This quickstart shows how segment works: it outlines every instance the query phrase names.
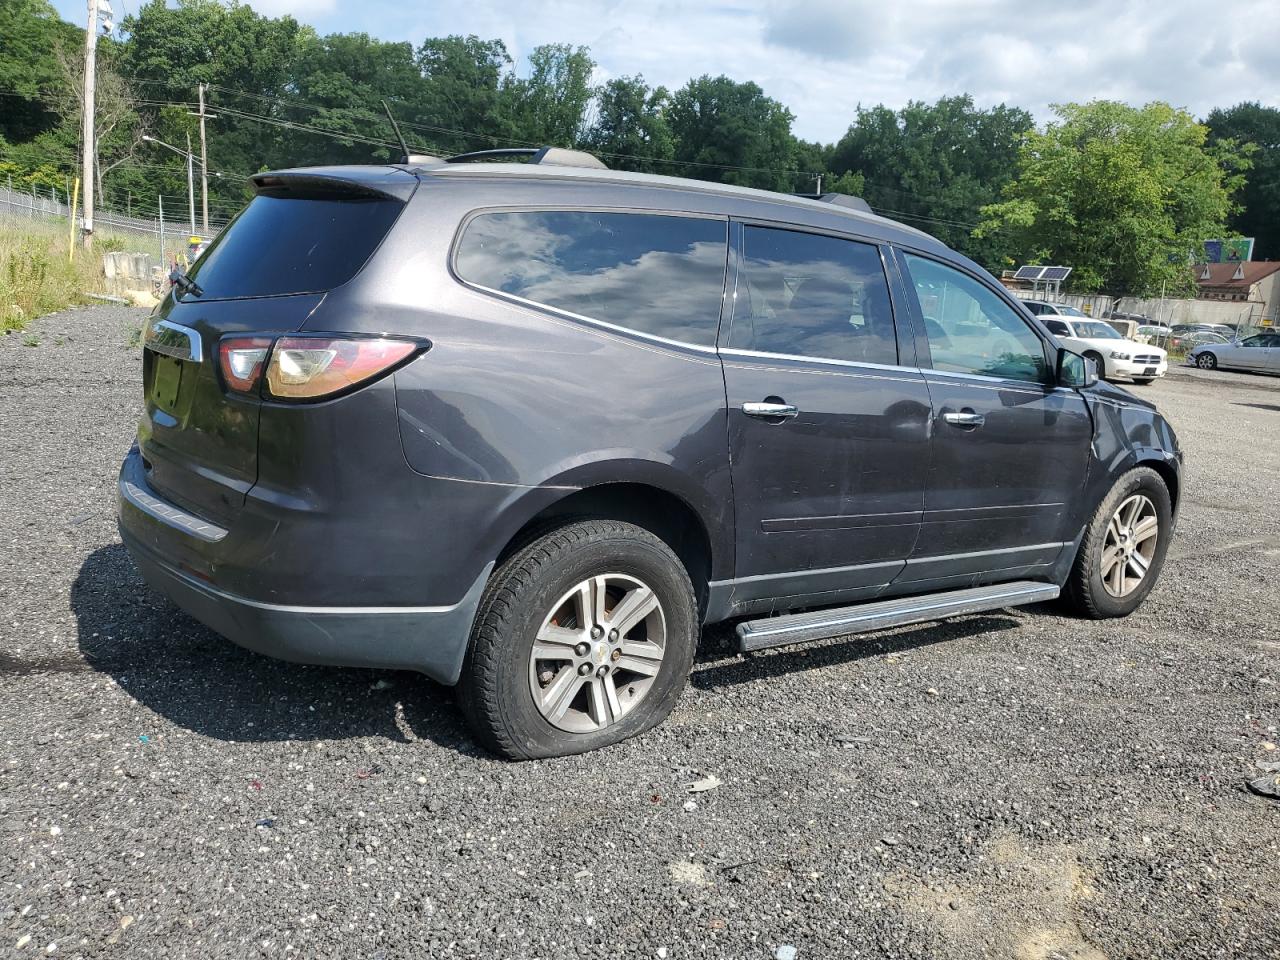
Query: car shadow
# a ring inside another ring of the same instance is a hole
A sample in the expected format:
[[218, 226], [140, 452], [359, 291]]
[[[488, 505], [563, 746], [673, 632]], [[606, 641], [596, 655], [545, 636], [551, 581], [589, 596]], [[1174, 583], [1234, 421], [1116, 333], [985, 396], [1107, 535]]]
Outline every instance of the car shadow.
[[478, 754], [448, 689], [415, 672], [310, 666], [275, 660], [240, 648], [194, 620], [145, 583], [122, 544], [97, 549], [84, 561], [71, 588], [70, 605], [77, 620], [79, 649], [86, 667], [106, 675], [139, 703], [180, 726], [213, 739], [242, 742], [343, 739], [376, 736], [402, 742], [423, 739], [469, 754]]
[[1021, 624], [1016, 616], [1006, 613], [993, 613], [960, 620], [940, 621], [900, 628], [895, 632], [853, 635], [842, 642], [800, 645], [790, 649], [768, 650], [738, 656], [733, 624], [722, 624], [705, 631], [691, 680], [698, 689], [711, 690], [802, 671], [844, 664], [860, 660], [905, 653], [935, 644], [1018, 628]]
[[1232, 401], [1230, 405], [1246, 407], [1275, 412], [1280, 412], [1280, 404], [1257, 403]]

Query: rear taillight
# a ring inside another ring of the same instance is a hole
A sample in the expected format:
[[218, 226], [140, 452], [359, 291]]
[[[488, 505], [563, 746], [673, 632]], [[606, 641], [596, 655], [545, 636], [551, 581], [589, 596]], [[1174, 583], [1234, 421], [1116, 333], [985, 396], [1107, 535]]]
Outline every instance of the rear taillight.
[[273, 342], [271, 337], [227, 337], [219, 342], [219, 366], [226, 386], [231, 390], [244, 393], [257, 393], [262, 369]]
[[265, 373], [266, 391], [270, 397], [283, 400], [313, 400], [333, 396], [388, 373], [422, 348], [418, 342], [386, 338], [364, 339], [284, 337], [276, 341]]
[[426, 341], [401, 339], [310, 336], [279, 337], [233, 336], [222, 339], [218, 348], [223, 380], [229, 389], [244, 393], [260, 393], [266, 399], [301, 402], [330, 398], [349, 391], [387, 374], [429, 346]]

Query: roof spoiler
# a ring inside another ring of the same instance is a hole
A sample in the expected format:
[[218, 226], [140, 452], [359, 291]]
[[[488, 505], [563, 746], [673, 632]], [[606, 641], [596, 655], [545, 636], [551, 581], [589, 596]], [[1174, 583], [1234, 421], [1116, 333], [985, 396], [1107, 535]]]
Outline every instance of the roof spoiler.
[[417, 187], [417, 180], [401, 173], [401, 178], [381, 177], [351, 177], [303, 169], [260, 173], [250, 176], [256, 194], [284, 194], [344, 197], [354, 199], [383, 197], [407, 202]]
[[528, 158], [525, 162], [532, 164], [555, 166], [582, 167], [597, 169], [608, 169], [607, 165], [593, 155], [582, 151], [550, 146], [544, 146], [537, 148], [507, 148], [476, 151], [448, 157], [445, 162], [452, 163], [483, 162], [519, 158]]
[[821, 194], [813, 193], [796, 193], [792, 196], [820, 201], [866, 213], [873, 213], [872, 208], [863, 198], [841, 193], [830, 192]]

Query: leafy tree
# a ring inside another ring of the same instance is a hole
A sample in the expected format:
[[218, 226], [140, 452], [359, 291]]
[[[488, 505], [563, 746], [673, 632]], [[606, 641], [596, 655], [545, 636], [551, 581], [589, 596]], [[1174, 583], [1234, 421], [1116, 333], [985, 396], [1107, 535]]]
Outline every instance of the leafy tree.
[[501, 146], [503, 133], [499, 119], [502, 81], [513, 63], [502, 40], [482, 40], [472, 35], [426, 39], [418, 49], [416, 59], [423, 81], [421, 98], [414, 106], [417, 122], [433, 128], [420, 133], [446, 155]]
[[1256, 149], [1252, 156], [1252, 168], [1239, 195], [1240, 210], [1227, 221], [1232, 233], [1256, 238], [1254, 259], [1280, 259], [1280, 109], [1263, 106], [1255, 102], [1245, 102], [1224, 110], [1215, 108], [1205, 121], [1210, 131], [1211, 142], [1218, 144], [1228, 141], [1254, 145]]
[[62, 76], [57, 57], [58, 49], [72, 50], [84, 44], [83, 30], [62, 21], [48, 0], [3, 0], [0, 4], [0, 137], [13, 143], [27, 141], [56, 126], [60, 118], [46, 101], [49, 91], [61, 82]]
[[[311, 105], [314, 109], [299, 108], [290, 114], [302, 122], [335, 131], [350, 133], [361, 139], [343, 141], [320, 137], [307, 137], [302, 155], [288, 162], [295, 164], [392, 162], [398, 160], [402, 151], [396, 146], [379, 147], [368, 144], [365, 139], [382, 139], [395, 143], [395, 135], [383, 117], [381, 101], [387, 99], [395, 111], [404, 101], [412, 104], [421, 99], [424, 85], [411, 44], [381, 42], [363, 33], [334, 34], [319, 38], [303, 34], [298, 38], [296, 100]], [[411, 145], [422, 137], [406, 134]]]
[[1020, 145], [1034, 122], [1027, 111], [1002, 105], [986, 110], [976, 108], [969, 94], [942, 98], [933, 104], [913, 101], [897, 112], [887, 107], [859, 108], [855, 121], [833, 149], [829, 168], [835, 171], [854, 171], [865, 176], [864, 196], [874, 209], [921, 228], [996, 270], [1005, 256], [996, 240], [970, 236], [981, 206], [996, 201], [1016, 166]]
[[713, 77], [706, 75], [689, 82], [674, 95], [667, 116], [676, 142], [675, 159], [690, 164], [682, 174], [727, 183], [788, 191], [807, 186], [794, 167], [797, 145], [790, 128], [794, 117], [786, 107], [769, 97], [753, 82], [738, 83], [725, 76]]
[[1138, 109], [1112, 100], [1054, 107], [1058, 120], [1029, 136], [1021, 151], [1017, 178], [1005, 190], [1005, 200], [984, 207], [977, 237], [1008, 237], [1028, 262], [1054, 262], [1073, 266], [1072, 288], [1088, 291], [1104, 289], [1113, 294], [1142, 296], [1158, 292], [1164, 283], [1172, 293], [1189, 293], [1194, 284], [1187, 264], [1197, 256], [1205, 240], [1223, 235], [1226, 219], [1233, 211], [1232, 193], [1243, 183], [1240, 171], [1248, 167], [1247, 153], [1231, 141], [1206, 146], [1208, 130], [1186, 113], [1159, 102]]
[[585, 147], [604, 156], [610, 166], [642, 172], [672, 173], [672, 166], [669, 162], [674, 156], [675, 144], [666, 115], [670, 95], [664, 87], [650, 88], [641, 77], [622, 77], [608, 81], [598, 92], [595, 122], [585, 138]]
[[530, 55], [530, 76], [524, 79], [508, 73], [501, 86], [500, 109], [505, 119], [506, 133], [511, 140], [527, 145], [580, 146], [588, 130], [588, 111], [595, 93], [590, 81], [596, 65], [585, 48], [562, 44], [547, 44], [535, 48]]

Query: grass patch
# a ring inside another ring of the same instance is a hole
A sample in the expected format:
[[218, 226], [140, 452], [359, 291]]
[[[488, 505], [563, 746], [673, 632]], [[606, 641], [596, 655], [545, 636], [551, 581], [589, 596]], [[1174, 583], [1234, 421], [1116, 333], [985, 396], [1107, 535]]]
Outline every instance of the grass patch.
[[124, 237], [109, 235], [95, 236], [92, 248], [86, 251], [77, 238], [72, 259], [68, 258], [68, 227], [64, 224], [0, 220], [0, 333], [23, 329], [31, 319], [75, 305], [89, 302], [86, 293], [99, 290], [103, 285], [102, 260], [104, 252], [132, 248]]

